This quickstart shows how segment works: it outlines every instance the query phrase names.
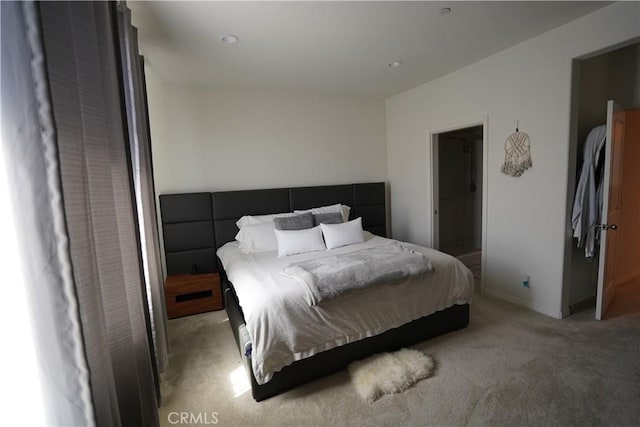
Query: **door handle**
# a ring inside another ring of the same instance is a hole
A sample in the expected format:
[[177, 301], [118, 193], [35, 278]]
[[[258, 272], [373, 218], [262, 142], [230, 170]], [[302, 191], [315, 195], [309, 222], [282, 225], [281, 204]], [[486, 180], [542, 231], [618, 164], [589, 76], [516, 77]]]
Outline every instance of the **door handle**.
[[619, 227], [615, 224], [610, 224], [612, 225], [606, 224], [598, 224], [597, 227], [597, 229], [604, 231], [609, 230], [617, 230], [618, 228]]

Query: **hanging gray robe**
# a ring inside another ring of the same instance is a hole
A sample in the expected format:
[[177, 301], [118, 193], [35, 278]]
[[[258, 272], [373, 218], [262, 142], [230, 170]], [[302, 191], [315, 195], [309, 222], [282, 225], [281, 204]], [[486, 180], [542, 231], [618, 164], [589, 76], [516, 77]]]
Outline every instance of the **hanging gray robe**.
[[591, 258], [595, 257], [595, 246], [597, 233], [596, 226], [600, 221], [602, 206], [602, 184], [596, 175], [596, 166], [606, 139], [606, 124], [591, 129], [584, 146], [584, 153], [583, 164], [576, 192], [572, 214], [573, 237], [578, 238], [578, 248], [584, 245], [586, 258]]

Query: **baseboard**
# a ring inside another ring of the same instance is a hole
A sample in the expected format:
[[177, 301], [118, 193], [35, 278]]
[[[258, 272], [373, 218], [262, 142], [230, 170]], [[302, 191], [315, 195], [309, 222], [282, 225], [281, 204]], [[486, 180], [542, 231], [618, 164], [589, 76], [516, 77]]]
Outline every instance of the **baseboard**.
[[536, 304], [524, 299], [485, 287], [481, 291], [486, 294], [515, 304], [529, 309], [548, 316], [558, 319], [562, 319], [562, 312], [560, 311], [551, 310], [547, 307], [537, 304]]

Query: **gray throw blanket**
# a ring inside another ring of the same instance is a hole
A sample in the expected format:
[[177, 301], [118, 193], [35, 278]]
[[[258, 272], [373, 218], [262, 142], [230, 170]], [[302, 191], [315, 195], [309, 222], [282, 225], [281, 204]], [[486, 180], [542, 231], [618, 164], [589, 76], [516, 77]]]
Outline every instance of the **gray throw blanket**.
[[378, 284], [391, 282], [432, 272], [433, 268], [430, 261], [422, 254], [395, 242], [380, 246], [361, 250], [345, 254], [332, 256], [291, 264], [283, 269], [283, 274], [293, 278], [305, 285], [309, 295], [308, 304], [314, 306], [324, 301], [331, 300], [343, 295], [361, 291]]

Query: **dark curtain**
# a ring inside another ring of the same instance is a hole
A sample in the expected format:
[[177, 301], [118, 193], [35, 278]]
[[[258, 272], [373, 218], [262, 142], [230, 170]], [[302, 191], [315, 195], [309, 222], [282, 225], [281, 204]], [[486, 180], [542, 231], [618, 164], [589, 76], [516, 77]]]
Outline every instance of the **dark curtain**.
[[[159, 238], [157, 222], [151, 153], [151, 146], [143, 67], [143, 63], [138, 50], [137, 29], [131, 25], [131, 13], [124, 2], [119, 2], [117, 9], [117, 34], [119, 42], [124, 94], [127, 117], [134, 188], [136, 199], [136, 209], [141, 239], [141, 248], [145, 286], [150, 303], [149, 308], [151, 323], [152, 341], [159, 370], [164, 372], [167, 362], [167, 341], [166, 324], [167, 320], [160, 252]], [[156, 381], [157, 391], [159, 396], [159, 385]]]
[[131, 144], [130, 118], [124, 102], [126, 87], [116, 23], [116, 4], [107, 2], [2, 2], [2, 140], [9, 166], [7, 172], [13, 188], [12, 200], [16, 213], [18, 233], [32, 313], [47, 425], [158, 426], [157, 374], [154, 369], [154, 354], [143, 250], [140, 219], [134, 170], [135, 146]]

